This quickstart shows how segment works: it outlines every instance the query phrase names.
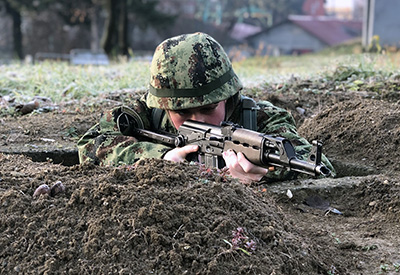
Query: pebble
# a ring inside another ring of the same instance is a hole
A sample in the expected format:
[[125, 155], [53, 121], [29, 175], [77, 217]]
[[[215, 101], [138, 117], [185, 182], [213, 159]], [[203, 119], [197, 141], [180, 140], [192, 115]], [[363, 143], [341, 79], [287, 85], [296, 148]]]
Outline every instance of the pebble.
[[50, 189], [48, 185], [47, 184], [43, 184], [39, 186], [35, 191], [33, 195], [34, 198], [39, 197], [41, 195], [48, 194], [50, 193]]
[[290, 189], [288, 189], [286, 193], [286, 195], [290, 200], [293, 196], [293, 195]]
[[54, 196], [65, 191], [65, 187], [62, 183], [61, 181], [57, 181], [51, 188], [50, 191], [50, 195], [53, 196]]
[[304, 109], [300, 107], [296, 107], [296, 110], [300, 115], [304, 115], [305, 113], [305, 109]]

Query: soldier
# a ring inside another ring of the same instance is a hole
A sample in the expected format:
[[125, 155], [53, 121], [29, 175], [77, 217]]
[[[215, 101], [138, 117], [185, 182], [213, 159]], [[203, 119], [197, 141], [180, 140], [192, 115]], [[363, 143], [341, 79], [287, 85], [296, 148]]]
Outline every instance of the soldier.
[[[93, 127], [82, 137], [78, 143], [80, 163], [91, 162], [102, 165], [109, 165], [132, 164], [143, 158], [158, 158], [178, 162], [184, 161], [187, 155], [198, 150], [197, 145], [188, 145], [181, 148], [171, 148], [164, 145], [147, 141], [140, 141], [133, 137], [123, 135], [118, 127], [118, 122], [121, 114], [128, 112], [140, 122], [140, 127], [154, 131], [160, 130], [172, 133], [177, 133], [177, 129], [188, 119], [218, 125], [225, 120], [240, 124], [246, 128], [271, 135], [281, 136], [289, 139], [293, 144], [300, 159], [306, 160], [311, 146], [306, 140], [298, 135], [293, 117], [285, 110], [277, 107], [266, 101], [258, 103], [240, 93], [243, 87], [238, 77], [233, 70], [230, 60], [220, 44], [206, 33], [196, 33], [177, 36], [164, 41], [156, 48], [151, 65], [151, 75], [149, 91], [142, 99], [136, 100], [130, 108], [123, 106], [117, 107], [103, 115], [98, 124]], [[223, 157], [231, 175], [245, 183], [261, 180], [263, 177], [271, 179], [287, 179], [293, 176], [293, 172], [281, 171], [270, 171], [266, 168], [254, 165], [247, 160], [241, 152], [236, 153], [231, 150], [224, 152]], [[334, 170], [328, 159], [323, 155], [323, 162], [334, 174]]]

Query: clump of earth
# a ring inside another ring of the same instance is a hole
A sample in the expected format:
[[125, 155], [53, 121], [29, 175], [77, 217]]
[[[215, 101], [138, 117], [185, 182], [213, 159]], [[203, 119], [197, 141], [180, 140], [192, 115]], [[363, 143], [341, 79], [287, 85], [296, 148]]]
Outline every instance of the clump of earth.
[[[0, 208], [0, 274], [22, 273], [123, 274], [346, 274], [377, 274], [381, 272], [398, 273], [400, 265], [400, 178], [399, 174], [400, 106], [396, 100], [378, 99], [358, 93], [329, 93], [316, 95], [312, 93], [273, 93], [266, 91], [257, 95], [258, 99], [265, 99], [292, 112], [298, 123], [300, 134], [310, 140], [318, 139], [324, 141], [324, 152], [332, 161], [338, 171], [338, 177], [318, 179], [306, 178], [276, 183], [262, 182], [244, 186], [221, 171], [207, 169], [192, 163], [178, 164], [155, 159], [143, 160], [133, 166], [107, 167], [76, 164], [74, 146], [78, 137], [97, 121], [102, 110], [111, 106], [83, 107], [79, 109], [66, 107], [47, 113], [34, 113], [22, 116], [4, 116], [0, 121]], [[43, 184], [50, 186], [61, 181], [66, 190], [56, 194], [48, 193], [33, 197], [35, 190]], [[56, 162], [57, 152], [64, 155]]]

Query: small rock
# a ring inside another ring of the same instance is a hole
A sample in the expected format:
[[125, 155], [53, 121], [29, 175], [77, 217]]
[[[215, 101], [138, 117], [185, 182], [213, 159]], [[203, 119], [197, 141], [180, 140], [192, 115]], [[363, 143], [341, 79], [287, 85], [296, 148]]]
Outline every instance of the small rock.
[[17, 106], [16, 105], [16, 110], [22, 114], [24, 115], [30, 113], [36, 109], [38, 109], [40, 104], [39, 103], [39, 102], [35, 100], [36, 101], [32, 101], [26, 104], [21, 105]]
[[369, 206], [374, 206], [378, 203], [375, 201], [373, 201], [369, 203]]
[[50, 193], [50, 189], [48, 185], [47, 184], [43, 184], [39, 186], [35, 191], [33, 195], [34, 198], [39, 197], [39, 196], [44, 194], [48, 194]]
[[305, 109], [304, 109], [300, 107], [296, 107], [296, 110], [300, 115], [304, 115], [305, 113]]
[[293, 196], [293, 195], [290, 189], [288, 189], [286, 193], [287, 196], [290, 200]]
[[385, 185], [389, 184], [389, 181], [388, 180], [384, 180], [383, 184]]
[[51, 187], [50, 192], [50, 196], [54, 196], [65, 191], [65, 187], [62, 183], [61, 181], [58, 181]]

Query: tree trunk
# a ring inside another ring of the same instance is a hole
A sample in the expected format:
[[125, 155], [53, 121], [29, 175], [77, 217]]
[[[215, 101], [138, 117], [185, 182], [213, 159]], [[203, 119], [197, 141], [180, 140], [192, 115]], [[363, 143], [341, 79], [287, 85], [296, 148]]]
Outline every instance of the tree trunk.
[[114, 0], [106, 0], [105, 3], [105, 8], [107, 12], [108, 15], [105, 24], [102, 40], [102, 47], [108, 56], [112, 56], [112, 52], [115, 44], [115, 37], [117, 32], [116, 32], [117, 4], [118, 1]]
[[90, 20], [91, 40], [91, 51], [93, 52], [97, 52], [99, 51], [100, 41], [99, 35], [98, 30], [99, 32], [98, 25], [98, 16], [99, 10], [97, 5], [94, 5], [89, 11]]
[[125, 56], [129, 56], [128, 49], [128, 25], [127, 8], [127, 4], [126, 0], [122, 0], [120, 4], [120, 8], [119, 13], [120, 16], [118, 22], [118, 41], [119, 53]]
[[6, 1], [6, 12], [10, 15], [11, 15], [13, 23], [13, 53], [17, 58], [21, 60], [24, 58], [23, 51], [22, 41], [21, 22], [21, 16], [20, 12], [15, 9]]
[[105, 7], [107, 11], [108, 15], [105, 26], [103, 36], [102, 43], [102, 47], [108, 56], [115, 56], [120, 54], [124, 55], [128, 55], [128, 33], [127, 26], [128, 22], [127, 15], [127, 0], [106, 0]]

